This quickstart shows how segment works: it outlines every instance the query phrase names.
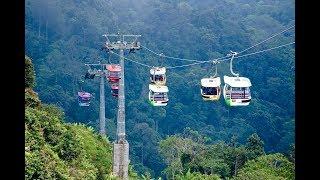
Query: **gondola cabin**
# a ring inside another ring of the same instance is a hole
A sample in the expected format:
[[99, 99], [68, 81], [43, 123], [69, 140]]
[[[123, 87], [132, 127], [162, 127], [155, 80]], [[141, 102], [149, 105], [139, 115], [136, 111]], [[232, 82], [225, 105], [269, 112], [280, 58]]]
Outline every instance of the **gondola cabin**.
[[78, 100], [79, 106], [90, 106], [91, 94], [86, 92], [78, 92]]
[[165, 85], [166, 83], [166, 68], [164, 67], [153, 67], [150, 71], [150, 79], [151, 83], [158, 85]]
[[160, 86], [153, 84], [149, 84], [149, 102], [150, 102], [152, 106], [166, 106], [168, 102], [168, 87], [166, 86]]
[[96, 75], [96, 72], [94, 70], [90, 69], [86, 72], [85, 77], [85, 79], [94, 79], [95, 75]]
[[112, 96], [117, 97], [118, 97], [119, 87], [117, 83], [113, 83], [112, 85], [111, 83], [111, 90]]
[[121, 66], [117, 64], [110, 64], [112, 65], [107, 65], [107, 67], [106, 67], [108, 71], [107, 78], [110, 83], [112, 83], [119, 82], [121, 69]]
[[220, 77], [216, 77], [214, 78], [205, 78], [201, 79], [201, 93], [203, 100], [208, 101], [214, 101], [219, 100], [221, 93], [221, 87], [220, 89], [221, 82]]
[[251, 83], [249, 79], [244, 77], [234, 77], [224, 76], [224, 84], [225, 82], [223, 94], [226, 104], [230, 106], [248, 106], [251, 100], [251, 95], [250, 91]]

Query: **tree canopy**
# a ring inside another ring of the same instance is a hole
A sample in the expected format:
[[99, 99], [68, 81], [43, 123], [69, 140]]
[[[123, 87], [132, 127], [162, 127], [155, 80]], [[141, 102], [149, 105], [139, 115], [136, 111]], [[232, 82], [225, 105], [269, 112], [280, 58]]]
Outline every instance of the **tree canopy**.
[[[27, 76], [26, 87], [33, 87], [39, 96], [29, 90], [26, 94], [27, 106], [33, 108], [40, 105], [40, 98], [43, 103], [56, 105], [64, 111], [65, 122], [89, 124], [97, 131], [99, 114], [99, 88], [97, 79], [81, 82], [88, 68], [83, 63], [109, 62], [118, 63], [118, 57], [100, 50], [105, 40], [102, 34], [118, 32], [143, 35], [138, 39], [142, 44], [158, 53], [181, 58], [196, 59], [202, 61], [222, 57], [232, 51], [241, 51], [295, 24], [295, 0], [262, 0], [258, 1], [248, 0], [178, 0], [174, 1], [164, 0], [81, 0], [72, 0], [68, 1], [56, 0], [45, 1], [41, 0], [25, 0], [25, 43], [26, 55], [31, 57], [37, 77]], [[262, 150], [258, 140], [255, 145], [234, 150], [238, 155], [231, 158], [227, 162], [237, 159], [239, 167], [246, 158], [252, 159], [265, 153], [278, 152], [285, 153], [294, 142], [295, 126], [295, 46], [287, 46], [278, 49], [240, 58], [234, 60], [234, 71], [251, 79], [252, 102], [246, 107], [227, 107], [222, 98], [217, 102], [203, 102], [200, 93], [200, 79], [212, 75], [213, 69], [210, 63], [167, 70], [167, 85], [169, 89], [169, 102], [167, 106], [158, 108], [149, 106], [147, 101], [148, 95], [149, 69], [125, 60], [126, 127], [128, 140], [130, 147], [130, 161], [139, 174], [143, 174], [147, 171], [154, 177], [163, 176], [162, 171], [167, 168], [168, 163], [158, 150], [160, 142], [168, 136], [181, 133], [188, 127], [199, 134], [191, 138], [184, 138], [180, 141], [193, 141], [198, 144], [215, 144], [221, 141], [228, 143], [233, 135], [239, 144], [245, 144], [249, 136], [256, 133], [264, 143]], [[191, 63], [178, 60], [158, 57], [143, 48], [135, 53], [126, 55], [130, 59], [153, 66], [176, 66]], [[106, 126], [109, 142], [115, 140], [116, 128], [117, 100], [110, 95], [110, 86], [106, 85]], [[274, 47], [294, 41], [294, 28], [251, 49], [244, 54]], [[220, 164], [218, 159], [211, 162], [205, 162], [193, 168], [205, 167], [203, 171], [221, 172], [225, 177], [232, 175], [236, 166], [227, 163], [217, 167], [213, 163]], [[94, 95], [89, 108], [78, 107], [77, 94], [80, 88]], [[230, 75], [228, 61], [218, 64], [218, 76]], [[198, 135], [207, 138], [197, 140]], [[189, 154], [184, 154], [185, 160], [188, 160]], [[243, 154], [250, 149], [252, 154]], [[26, 74], [33, 72], [26, 69]], [[186, 166], [182, 171], [188, 171]]]

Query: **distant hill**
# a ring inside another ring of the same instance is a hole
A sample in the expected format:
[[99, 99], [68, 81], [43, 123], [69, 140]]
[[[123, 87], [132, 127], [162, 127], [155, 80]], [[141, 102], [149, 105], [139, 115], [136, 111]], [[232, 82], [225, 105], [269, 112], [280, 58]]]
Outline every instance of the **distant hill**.
[[[98, 131], [99, 107], [99, 83], [98, 79], [81, 82], [86, 71], [85, 63], [97, 63], [97, 61], [117, 63], [119, 58], [100, 50], [105, 40], [102, 34], [119, 32], [143, 35], [139, 39], [142, 45], [158, 53], [181, 58], [196, 59], [202, 61], [224, 56], [232, 51], [241, 51], [295, 24], [295, 1], [289, 0], [183, 0], [170, 1], [166, 0], [71, 0], [67, 1], [57, 0], [25, 0], [25, 39], [26, 54], [32, 57], [37, 76], [35, 89], [43, 103], [54, 104], [65, 112], [65, 122], [88, 124]], [[168, 166], [159, 152], [159, 143], [168, 136], [180, 133], [188, 127], [211, 139], [208, 143], [212, 144], [222, 141], [228, 142], [235, 135], [239, 144], [244, 144], [251, 134], [257, 133], [265, 143], [266, 153], [287, 152], [295, 140], [295, 47], [293, 45], [234, 60], [234, 72], [251, 79], [252, 103], [246, 107], [227, 107], [222, 97], [219, 102], [203, 102], [200, 93], [200, 79], [213, 74], [214, 70], [211, 63], [167, 70], [167, 82], [170, 101], [166, 107], [155, 108], [148, 104], [147, 98], [149, 79], [149, 68], [140, 66], [129, 61], [125, 61], [126, 124], [127, 136], [130, 147], [130, 161], [139, 175], [148, 172], [154, 177], [163, 176], [163, 170]], [[134, 54], [130, 54], [125, 57], [149, 65], [177, 66], [192, 63], [174, 59], [162, 58], [143, 48]], [[106, 84], [106, 131], [110, 142], [115, 139], [116, 129], [117, 101], [110, 93], [110, 87]], [[251, 49], [244, 54], [251, 53], [295, 41], [294, 28]], [[81, 88], [93, 94], [94, 98], [88, 108], [79, 107], [77, 100], [77, 93]], [[218, 76], [230, 75], [228, 60], [218, 65]]]

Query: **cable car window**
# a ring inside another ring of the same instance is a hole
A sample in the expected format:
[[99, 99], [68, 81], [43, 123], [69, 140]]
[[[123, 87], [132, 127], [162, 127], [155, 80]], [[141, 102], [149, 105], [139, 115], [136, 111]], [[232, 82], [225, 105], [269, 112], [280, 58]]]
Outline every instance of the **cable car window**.
[[232, 90], [232, 95], [231, 93], [232, 99], [242, 99], [249, 98], [250, 94], [250, 91], [248, 87], [233, 87]]
[[154, 96], [154, 100], [158, 101], [162, 101], [167, 99], [167, 93], [155, 93]]
[[205, 95], [217, 95], [218, 94], [217, 89], [218, 88], [210, 87], [202, 87], [203, 93]]
[[109, 76], [116, 77], [119, 75], [119, 72], [109, 72]]
[[162, 75], [150, 75], [151, 79], [154, 81], [163, 81], [164, 80], [164, 76]]

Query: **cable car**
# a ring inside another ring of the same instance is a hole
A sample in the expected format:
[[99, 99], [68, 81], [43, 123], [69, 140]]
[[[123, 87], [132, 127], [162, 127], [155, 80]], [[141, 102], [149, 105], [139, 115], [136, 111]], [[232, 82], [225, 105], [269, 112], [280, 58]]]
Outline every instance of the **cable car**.
[[91, 69], [90, 69], [86, 72], [85, 77], [85, 79], [94, 79], [95, 75], [95, 72]]
[[225, 86], [224, 84], [223, 94], [226, 104], [230, 106], [248, 106], [251, 100], [251, 95], [250, 91], [251, 83], [249, 79], [244, 77], [234, 77], [224, 76], [224, 80]]
[[201, 93], [203, 100], [208, 101], [214, 101], [219, 100], [221, 93], [221, 87], [220, 89], [221, 82], [220, 77], [212, 77], [210, 78], [205, 78], [201, 79]]
[[108, 71], [107, 78], [110, 83], [114, 83], [119, 82], [121, 69], [121, 66], [117, 64], [110, 64], [112, 65], [107, 65], [107, 67], [106, 67]]
[[166, 77], [165, 72], [166, 74], [166, 68], [164, 67], [153, 67], [150, 71], [150, 79], [151, 83], [158, 85], [165, 85], [166, 83]]
[[91, 94], [87, 92], [78, 92], [78, 100], [79, 106], [89, 106], [90, 104]]
[[149, 102], [150, 102], [152, 106], [166, 106], [169, 100], [168, 97], [168, 87], [166, 86], [161, 86], [153, 84], [149, 84]]
[[119, 88], [118, 83], [115, 83], [111, 84], [111, 90], [112, 96], [117, 97], [118, 97]]

